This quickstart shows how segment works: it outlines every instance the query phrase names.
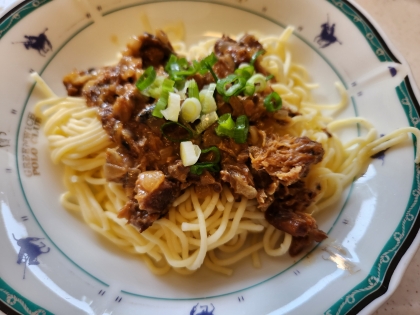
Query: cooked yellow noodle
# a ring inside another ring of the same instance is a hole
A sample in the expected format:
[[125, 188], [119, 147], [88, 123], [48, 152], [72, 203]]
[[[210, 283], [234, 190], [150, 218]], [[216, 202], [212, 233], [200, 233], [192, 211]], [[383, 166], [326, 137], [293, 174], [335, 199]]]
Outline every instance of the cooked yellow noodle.
[[[151, 271], [156, 274], [164, 274], [172, 269], [181, 274], [190, 274], [204, 264], [208, 269], [227, 275], [233, 274], [232, 265], [245, 258], [251, 256], [254, 267], [262, 267], [258, 252], [262, 250], [270, 256], [281, 256], [287, 254], [292, 239], [290, 235], [276, 229], [265, 221], [264, 214], [258, 210], [256, 201], [243, 198], [237, 203], [229, 188], [225, 186], [220, 194], [216, 193], [200, 200], [193, 188], [186, 189], [174, 202], [167, 216], [157, 221], [145, 231], [140, 233], [124, 219], [117, 218], [117, 214], [127, 201], [124, 191], [119, 184], [107, 182], [104, 176], [105, 150], [113, 145], [97, 118], [97, 109], [86, 107], [85, 99], [70, 97], [58, 98], [35, 72], [33, 77], [48, 99], [35, 105], [35, 114], [45, 121], [44, 129], [51, 152], [52, 162], [65, 165], [64, 181], [67, 191], [61, 195], [60, 202], [66, 210], [80, 213], [87, 225], [125, 251], [140, 256]], [[320, 191], [308, 212], [315, 213], [322, 211], [339, 201], [345, 188], [356, 178], [363, 173], [372, 155], [406, 140], [409, 132], [419, 138], [420, 132], [415, 128], [401, 128], [379, 139], [371, 123], [362, 118], [334, 119], [322, 112], [326, 110], [336, 111], [344, 108], [348, 102], [347, 92], [340, 82], [336, 84], [340, 97], [340, 103], [329, 105], [313, 103], [309, 91], [317, 86], [308, 82], [309, 75], [305, 67], [293, 63], [292, 55], [287, 42], [293, 32], [293, 28], [288, 28], [278, 37], [265, 37], [260, 40], [266, 52], [262, 59], [262, 63], [268, 71], [274, 75], [278, 83], [271, 85], [281, 96], [285, 107], [301, 114], [290, 118], [284, 110], [276, 112], [277, 118], [290, 119], [287, 126], [279, 126], [277, 131], [281, 134], [290, 134], [294, 136], [306, 136], [321, 143], [326, 152], [322, 162], [313, 166], [305, 182], [310, 188], [321, 187]], [[191, 47], [187, 52], [185, 45], [173, 44], [189, 59], [198, 59], [207, 56], [214, 46], [215, 38]], [[366, 129], [366, 134], [355, 138], [344, 144], [336, 136], [328, 137], [326, 130], [332, 135], [341, 129], [357, 124]], [[263, 131], [250, 127], [250, 141], [255, 142], [266, 135]], [[420, 158], [420, 151], [417, 147], [416, 164]], [[217, 257], [217, 252], [223, 252], [223, 258]]]

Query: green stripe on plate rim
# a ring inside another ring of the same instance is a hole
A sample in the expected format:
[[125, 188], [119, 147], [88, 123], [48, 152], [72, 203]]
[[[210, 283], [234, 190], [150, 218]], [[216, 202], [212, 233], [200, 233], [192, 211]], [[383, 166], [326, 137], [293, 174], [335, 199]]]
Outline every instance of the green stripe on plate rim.
[[[38, 0], [36, 1], [32, 1], [22, 6], [9, 16], [1, 23], [0, 28], [0, 39], [16, 24], [26, 16], [36, 9], [45, 4], [52, 1], [53, 0]], [[14, 10], [16, 9], [12, 9], [12, 11]]]
[[28, 300], [21, 295], [13, 289], [5, 282], [0, 278], [0, 300], [4, 302], [6, 305], [23, 314], [34, 315], [32, 314], [41, 315], [53, 315], [53, 313], [49, 312]]
[[[338, 302], [331, 307], [325, 314], [332, 314], [331, 311], [336, 310], [339, 312], [347, 312], [354, 306], [352, 302], [352, 297], [357, 294], [363, 293], [363, 297], [377, 289], [377, 285], [381, 283], [379, 278], [383, 279], [386, 269], [379, 266], [388, 263], [391, 259], [388, 260], [390, 253], [398, 249], [403, 237], [408, 234], [403, 234], [407, 228], [411, 228], [414, 220], [410, 211], [414, 209], [418, 202], [418, 195], [413, 195], [410, 199], [411, 205], [406, 213], [406, 217], [400, 222], [400, 226], [402, 233], [396, 230], [377, 260], [378, 268], [376, 265], [372, 268], [371, 275], [375, 275], [375, 270], [379, 271], [379, 277], [375, 276], [371, 276], [367, 278], [357, 286]], [[380, 43], [374, 34], [370, 33], [370, 29], [363, 21], [358, 19], [358, 15], [348, 6], [343, 1], [326, 0], [340, 8], [343, 13], [348, 16], [364, 35], [368, 41], [379, 60], [384, 61], [392, 61], [392, 59], [388, 56]], [[23, 6], [16, 12], [4, 20], [0, 27], [0, 38], [12, 27], [24, 17], [42, 5], [53, 0], [41, 0], [39, 1], [33, 1]], [[0, 292], [6, 294], [6, 299], [0, 299], [8, 305], [20, 304], [14, 308], [20, 311], [25, 310], [21, 303], [31, 306], [33, 308], [38, 308], [38, 306], [24, 298], [8, 286], [4, 281], [0, 279]], [[413, 107], [412, 103], [408, 95], [404, 81], [397, 90], [400, 100], [410, 100], [410, 106], [404, 109], [412, 120], [418, 120], [418, 116]], [[345, 84], [340, 75], [324, 56], [308, 42], [297, 34], [296, 35], [317, 52], [331, 67], [344, 84]], [[420, 178], [419, 172], [417, 170], [415, 179], [413, 182], [413, 191], [416, 192], [419, 186]], [[277, 24], [283, 27], [285, 26], [257, 12], [249, 11], [251, 13], [256, 14]], [[37, 314], [52, 314], [40, 309]], [[228, 6], [246, 11], [243, 8], [231, 5], [227, 5]], [[357, 111], [354, 99], [352, 98], [353, 107]], [[52, 57], [42, 70], [43, 72], [52, 59]], [[343, 10], [343, 6], [351, 11], [350, 13]], [[166, 2], [168, 1], [157, 1], [147, 3]], [[226, 5], [215, 1], [211, 3]], [[121, 291], [127, 294], [131, 294], [129, 292]], [[109, 14], [113, 12], [108, 12], [103, 15]], [[384, 274], [380, 274], [382, 270]], [[416, 113], [416, 116], [412, 113]]]
[[344, 1], [340, 0], [326, 0], [336, 7], [352, 21], [355, 26], [359, 29], [369, 44], [374, 53], [381, 62], [390, 62], [394, 61], [389, 55], [381, 42], [378, 38], [374, 33], [371, 28], [364, 20], [364, 16], [362, 16]]
[[[368, 276], [361, 282], [346, 294], [323, 314], [327, 315], [337, 315], [346, 314], [363, 299], [374, 292], [380, 289], [388, 270], [390, 264], [407, 237], [419, 215], [419, 210], [420, 202], [419, 198], [420, 194], [420, 168], [414, 165], [414, 176], [412, 184], [410, 199], [409, 199], [405, 210], [405, 214], [399, 223], [397, 228], [383, 248], [371, 269]], [[415, 109], [413, 101], [409, 95], [405, 81], [404, 81], [396, 88], [396, 92], [408, 119], [410, 126], [415, 127], [420, 122], [419, 115]], [[414, 158], [416, 153], [416, 147], [414, 144]], [[413, 137], [413, 144], [416, 142]]]

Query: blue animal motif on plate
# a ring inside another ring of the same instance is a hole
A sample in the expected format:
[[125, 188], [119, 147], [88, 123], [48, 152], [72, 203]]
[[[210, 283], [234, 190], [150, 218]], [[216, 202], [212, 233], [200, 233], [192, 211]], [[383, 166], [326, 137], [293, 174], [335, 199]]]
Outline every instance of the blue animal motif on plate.
[[[208, 305], [199, 306], [199, 303], [198, 303], [191, 309], [190, 314], [191, 315], [214, 315], [214, 313], [213, 313], [215, 309], [214, 305], [212, 303], [210, 304], [212, 309], [210, 311]], [[201, 313], [200, 311], [201, 308]]]
[[48, 29], [47, 27], [43, 32], [36, 36], [32, 35], [24, 35], [25, 41], [17, 42], [13, 42], [13, 44], [20, 43], [22, 43], [27, 50], [32, 49], [38, 51], [38, 52], [41, 56], [45, 57], [47, 53], [53, 49], [51, 42], [50, 42], [45, 33]]
[[335, 35], [335, 23], [331, 25], [329, 20], [329, 16], [327, 14], [327, 22], [322, 24], [321, 27], [321, 33], [315, 37], [314, 41], [321, 47], [319, 48], [325, 48], [334, 43], [337, 42], [341, 45], [342, 44]]
[[25, 280], [26, 265], [39, 265], [38, 257], [42, 254], [47, 254], [51, 249], [45, 245], [41, 240], [43, 238], [31, 237], [17, 239], [12, 233], [13, 238], [16, 240], [17, 244], [20, 248], [18, 255], [17, 264], [25, 263], [25, 267], [23, 277]]

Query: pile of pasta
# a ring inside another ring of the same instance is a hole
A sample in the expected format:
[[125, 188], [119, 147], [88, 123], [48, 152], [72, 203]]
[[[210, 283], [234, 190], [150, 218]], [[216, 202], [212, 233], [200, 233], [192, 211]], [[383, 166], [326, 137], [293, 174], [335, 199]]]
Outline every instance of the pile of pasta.
[[[97, 109], [87, 107], [84, 99], [80, 98], [56, 96], [37, 73], [32, 73], [33, 77], [47, 98], [35, 105], [35, 113], [45, 123], [44, 130], [51, 152], [51, 161], [65, 165], [64, 180], [67, 191], [61, 195], [60, 202], [65, 209], [79, 213], [87, 225], [123, 250], [141, 257], [153, 273], [161, 275], [173, 270], [181, 274], [191, 274], [203, 265], [212, 270], [227, 275], [232, 274], [235, 263], [248, 257], [255, 267], [261, 267], [260, 255], [262, 251], [271, 256], [281, 256], [287, 254], [293, 237], [277, 229], [267, 223], [262, 212], [258, 210], [256, 200], [236, 199], [226, 185], [221, 192], [199, 198], [193, 188], [186, 189], [174, 202], [167, 216], [158, 220], [144, 232], [140, 233], [124, 219], [117, 218], [117, 213], [125, 204], [127, 199], [121, 185], [106, 181], [103, 170], [106, 149], [113, 146], [97, 117]], [[278, 132], [295, 136], [306, 136], [322, 144], [325, 154], [323, 160], [312, 167], [305, 183], [310, 189], [321, 188], [313, 204], [306, 210], [314, 215], [337, 203], [346, 187], [364, 172], [374, 154], [407, 140], [408, 133], [413, 133], [419, 138], [419, 130], [409, 127], [400, 129], [380, 138], [373, 125], [365, 119], [358, 117], [336, 120], [325, 112], [333, 113], [347, 106], [348, 96], [342, 84], [337, 83], [337, 89], [341, 96], [339, 104], [330, 105], [314, 104], [311, 99], [311, 90], [317, 86], [309, 83], [309, 75], [304, 67], [293, 62], [293, 54], [287, 44], [294, 28], [288, 27], [279, 37], [260, 37], [259, 41], [267, 52], [263, 55], [262, 64], [275, 78], [277, 82], [271, 86], [283, 98], [283, 106], [301, 114], [290, 118], [290, 124], [278, 128]], [[212, 50], [216, 39], [199, 43], [187, 50], [184, 44], [173, 44], [178, 53], [192, 60], [207, 56]], [[358, 123], [366, 132], [346, 143], [342, 143], [336, 134], [341, 128], [353, 127]], [[257, 129], [250, 127], [250, 137], [256, 136]], [[420, 161], [418, 149], [415, 163]]]

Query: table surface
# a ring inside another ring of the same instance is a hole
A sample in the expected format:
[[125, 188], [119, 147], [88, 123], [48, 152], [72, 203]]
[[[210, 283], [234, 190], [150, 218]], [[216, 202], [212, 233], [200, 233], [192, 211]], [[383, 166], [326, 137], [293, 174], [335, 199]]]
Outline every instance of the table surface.
[[[419, 87], [420, 79], [420, 0], [355, 0], [373, 18], [387, 35], [394, 45], [406, 60], [410, 66], [417, 84]], [[420, 250], [417, 250], [402, 279], [397, 289], [390, 297], [373, 315], [394, 314], [415, 315], [420, 314]], [[0, 13], [2, 8], [17, 0], [0, 0]]]

